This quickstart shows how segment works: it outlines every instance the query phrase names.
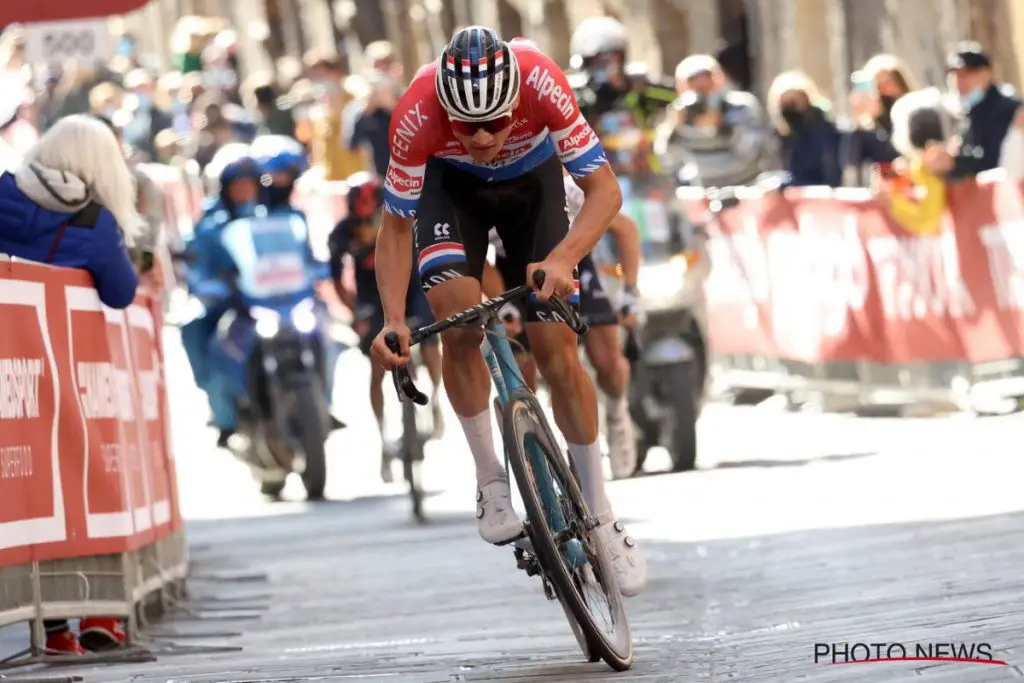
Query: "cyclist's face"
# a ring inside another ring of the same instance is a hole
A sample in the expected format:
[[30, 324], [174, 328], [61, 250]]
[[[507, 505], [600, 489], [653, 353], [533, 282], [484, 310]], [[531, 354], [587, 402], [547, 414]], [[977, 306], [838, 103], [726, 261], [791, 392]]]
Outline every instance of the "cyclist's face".
[[455, 136], [460, 141], [474, 161], [480, 163], [492, 162], [497, 157], [511, 130], [511, 124], [494, 133], [490, 133], [483, 129], [479, 129], [471, 136], [456, 132]]

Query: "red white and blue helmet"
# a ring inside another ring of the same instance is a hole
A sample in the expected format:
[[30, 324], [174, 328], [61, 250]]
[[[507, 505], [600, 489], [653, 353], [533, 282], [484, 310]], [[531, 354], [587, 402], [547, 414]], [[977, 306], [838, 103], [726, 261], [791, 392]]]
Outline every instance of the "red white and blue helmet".
[[439, 56], [436, 73], [436, 89], [438, 98], [451, 119], [472, 122], [491, 120], [511, 113], [520, 92], [521, 76], [518, 60], [507, 44], [494, 30], [479, 25], [458, 30]]

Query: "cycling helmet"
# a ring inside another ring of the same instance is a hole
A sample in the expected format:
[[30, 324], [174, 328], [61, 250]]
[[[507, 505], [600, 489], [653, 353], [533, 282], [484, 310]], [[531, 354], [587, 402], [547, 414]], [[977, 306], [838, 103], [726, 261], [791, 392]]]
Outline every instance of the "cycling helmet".
[[472, 26], [456, 32], [438, 59], [436, 74], [436, 90], [439, 101], [452, 119], [471, 122], [494, 119], [510, 113], [519, 95], [521, 78], [518, 60], [505, 41], [494, 30], [480, 26]]
[[628, 34], [624, 25], [613, 17], [602, 16], [589, 18], [582, 21], [573, 32], [570, 41], [570, 52], [575, 60], [583, 60], [594, 57], [603, 53], [626, 52], [628, 44]]
[[383, 187], [379, 180], [373, 175], [362, 170], [350, 176], [346, 181], [348, 187], [347, 200], [347, 216], [356, 219], [372, 219], [376, 213], [383, 205]]
[[296, 178], [308, 169], [308, 161], [306, 151], [298, 141], [291, 137], [284, 135], [262, 135], [255, 138], [251, 144], [251, 154], [261, 165], [265, 173], [291, 172]]

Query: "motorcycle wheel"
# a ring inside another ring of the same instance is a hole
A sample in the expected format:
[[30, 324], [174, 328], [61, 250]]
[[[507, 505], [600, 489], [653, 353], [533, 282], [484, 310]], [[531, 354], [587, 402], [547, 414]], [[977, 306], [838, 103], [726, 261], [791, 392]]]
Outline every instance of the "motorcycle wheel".
[[299, 436], [305, 456], [305, 470], [301, 476], [309, 500], [323, 500], [326, 483], [326, 461], [325, 446], [326, 436], [323, 417], [323, 394], [315, 383], [299, 390], [296, 399], [296, 419], [299, 430]]
[[668, 403], [673, 417], [671, 422], [669, 442], [673, 473], [695, 470], [697, 453], [696, 427], [697, 419], [696, 383], [697, 379], [694, 375], [698, 369], [693, 362], [675, 364], [664, 369], [664, 378]]

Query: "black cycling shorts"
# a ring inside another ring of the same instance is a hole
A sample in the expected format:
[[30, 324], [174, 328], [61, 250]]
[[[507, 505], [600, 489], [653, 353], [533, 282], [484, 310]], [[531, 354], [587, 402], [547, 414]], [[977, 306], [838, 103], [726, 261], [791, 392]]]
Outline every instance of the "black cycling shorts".
[[[446, 281], [461, 277], [471, 277], [481, 280], [489, 242], [489, 230], [494, 227], [501, 238], [506, 253], [505, 286], [510, 289], [525, 284], [526, 266], [531, 263], [542, 261], [568, 233], [569, 225], [561, 163], [555, 155], [531, 171], [514, 179], [491, 182], [461, 170], [440, 159], [432, 158], [427, 163], [421, 197], [418, 204], [414, 232], [418, 271], [425, 291]], [[552, 308], [531, 295], [526, 304], [526, 320], [530, 322], [559, 321]], [[570, 305], [578, 305], [578, 294], [569, 300]]]

